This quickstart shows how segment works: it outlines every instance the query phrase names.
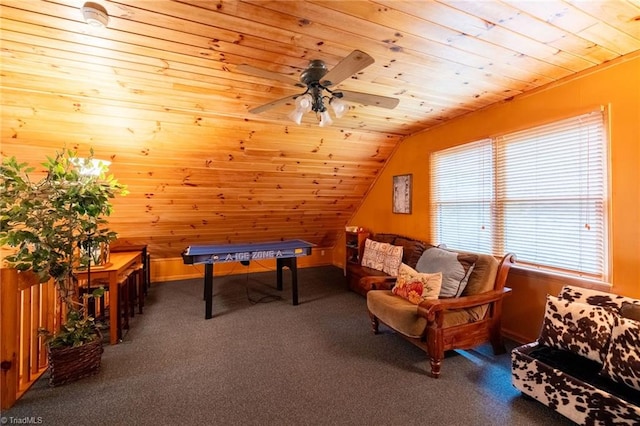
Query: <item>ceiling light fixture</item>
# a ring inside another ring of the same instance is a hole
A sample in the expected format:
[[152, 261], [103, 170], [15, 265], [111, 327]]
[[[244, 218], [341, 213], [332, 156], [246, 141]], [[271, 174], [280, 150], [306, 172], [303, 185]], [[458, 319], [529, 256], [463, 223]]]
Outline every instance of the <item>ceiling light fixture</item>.
[[85, 22], [94, 27], [106, 27], [108, 23], [109, 19], [108, 13], [104, 7], [96, 3], [92, 2], [86, 2], [81, 9]]
[[334, 92], [324, 86], [320, 82], [321, 78], [327, 73], [327, 69], [323, 61], [319, 60], [311, 60], [308, 68], [301, 74], [301, 81], [307, 86], [307, 90], [303, 93], [294, 97], [295, 101], [295, 109], [287, 116], [297, 124], [301, 124], [301, 121], [304, 114], [311, 111], [315, 112], [318, 119], [320, 127], [330, 126], [333, 122], [325, 104], [325, 99], [333, 110], [336, 118], [340, 118], [345, 114], [348, 109], [348, 105], [342, 100], [343, 94], [340, 92]]
[[106, 172], [111, 162], [107, 160], [104, 160], [92, 158], [91, 159], [80, 157], [75, 157], [70, 159], [71, 164], [72, 164], [77, 168], [80, 175], [90, 177], [97, 177]]

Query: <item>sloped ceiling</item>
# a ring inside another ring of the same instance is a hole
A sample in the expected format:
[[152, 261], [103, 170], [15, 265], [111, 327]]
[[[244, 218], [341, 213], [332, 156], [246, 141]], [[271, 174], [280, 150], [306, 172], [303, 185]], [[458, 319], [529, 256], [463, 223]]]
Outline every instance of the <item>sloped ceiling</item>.
[[[154, 257], [176, 257], [187, 245], [208, 242], [240, 242], [300, 238], [330, 248], [398, 143], [405, 136], [575, 74], [640, 49], [640, 4], [636, 1], [261, 1], [98, 1], [110, 15], [107, 29], [87, 26], [80, 10], [83, 0], [1, 0], [0, 4], [2, 153], [36, 164], [66, 145], [86, 155], [92, 146], [98, 157], [112, 160], [111, 172], [130, 188], [130, 195], [116, 200], [111, 225], [126, 241], [149, 244]], [[256, 116], [248, 110], [302, 90], [287, 83], [239, 72], [236, 65], [247, 64], [296, 79], [311, 59], [322, 59], [330, 69], [356, 48], [372, 56], [376, 62], [336, 88], [399, 98], [401, 103], [393, 110], [351, 103], [347, 115], [334, 121], [333, 127], [319, 128], [314, 113], [306, 114], [300, 127], [286, 119], [293, 105], [282, 105]]]

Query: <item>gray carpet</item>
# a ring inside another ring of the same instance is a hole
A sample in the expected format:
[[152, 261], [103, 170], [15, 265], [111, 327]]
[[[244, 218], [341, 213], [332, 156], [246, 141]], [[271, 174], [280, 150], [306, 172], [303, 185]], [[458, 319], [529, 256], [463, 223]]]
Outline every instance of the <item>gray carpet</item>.
[[300, 306], [292, 306], [288, 271], [285, 271], [285, 290], [279, 293], [275, 288], [275, 272], [227, 276], [214, 279], [214, 318], [205, 321], [201, 279], [156, 283], [151, 287], [144, 314], [135, 316], [122, 344], [105, 347], [100, 374], [63, 386], [49, 389], [45, 376], [33, 386], [13, 408], [3, 413], [6, 420], [34, 417], [44, 425], [168, 425], [198, 424], [213, 425], [458, 425], [568, 425], [572, 423], [539, 403], [523, 397], [511, 386], [509, 355], [493, 356], [489, 345], [470, 351], [453, 351], [444, 359], [441, 378], [436, 380], [427, 375], [427, 362], [424, 352], [385, 329], [381, 335], [373, 335], [370, 329], [364, 298], [345, 289], [342, 270], [334, 267], [299, 269]]

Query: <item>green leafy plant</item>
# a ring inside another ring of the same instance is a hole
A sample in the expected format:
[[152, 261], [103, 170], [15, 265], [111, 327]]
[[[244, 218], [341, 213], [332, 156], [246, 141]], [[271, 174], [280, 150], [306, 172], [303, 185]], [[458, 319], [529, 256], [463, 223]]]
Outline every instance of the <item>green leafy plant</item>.
[[56, 334], [52, 334], [47, 330], [43, 329], [39, 329], [40, 334], [45, 336], [45, 341], [49, 343], [51, 348], [76, 347], [95, 340], [99, 335], [94, 318], [89, 316], [85, 316], [77, 310], [73, 310], [68, 313], [66, 321], [61, 328]]
[[[0, 246], [10, 248], [10, 253], [3, 260], [6, 265], [22, 271], [32, 270], [42, 283], [52, 278], [56, 284], [59, 296], [67, 308], [67, 323], [63, 325], [60, 344], [76, 344], [95, 331], [93, 319], [84, 318], [77, 297], [77, 281], [73, 270], [87, 265], [90, 260], [89, 253], [79, 249], [90, 244], [107, 243], [115, 239], [118, 235], [107, 228], [107, 218], [112, 212], [111, 200], [118, 195], [127, 195], [127, 189], [112, 176], [106, 176], [106, 165], [95, 160], [92, 148], [88, 158], [80, 158], [75, 151], [64, 148], [42, 164], [44, 170], [37, 170], [13, 157], [5, 159], [0, 167]], [[34, 174], [42, 176], [38, 181], [31, 180]], [[90, 175], [84, 172], [91, 169]]]

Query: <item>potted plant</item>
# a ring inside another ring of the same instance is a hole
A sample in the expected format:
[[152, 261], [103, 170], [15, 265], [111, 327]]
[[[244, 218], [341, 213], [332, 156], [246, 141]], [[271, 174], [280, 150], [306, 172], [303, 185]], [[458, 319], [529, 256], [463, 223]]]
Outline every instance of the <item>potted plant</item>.
[[[112, 212], [111, 199], [118, 195], [127, 195], [126, 187], [111, 176], [106, 175], [107, 164], [95, 160], [92, 148], [88, 159], [79, 158], [75, 151], [64, 148], [42, 164], [44, 171], [39, 171], [25, 163], [20, 163], [13, 157], [3, 160], [0, 170], [2, 185], [0, 196], [0, 246], [12, 248], [11, 253], [3, 259], [6, 264], [21, 271], [33, 271], [41, 281], [54, 280], [62, 306], [66, 309], [66, 319], [59, 329], [52, 333], [44, 331], [49, 352], [50, 384], [56, 385], [91, 374], [99, 369], [102, 350], [101, 335], [93, 317], [87, 315], [78, 297], [78, 282], [73, 271], [91, 263], [91, 250], [81, 250], [88, 245], [104, 243], [114, 240], [117, 234], [107, 228], [107, 218]], [[60, 360], [71, 360], [74, 365], [61, 367], [55, 363]], [[32, 180], [34, 173], [42, 178], [36, 181]], [[93, 296], [100, 296], [99, 289]]]

